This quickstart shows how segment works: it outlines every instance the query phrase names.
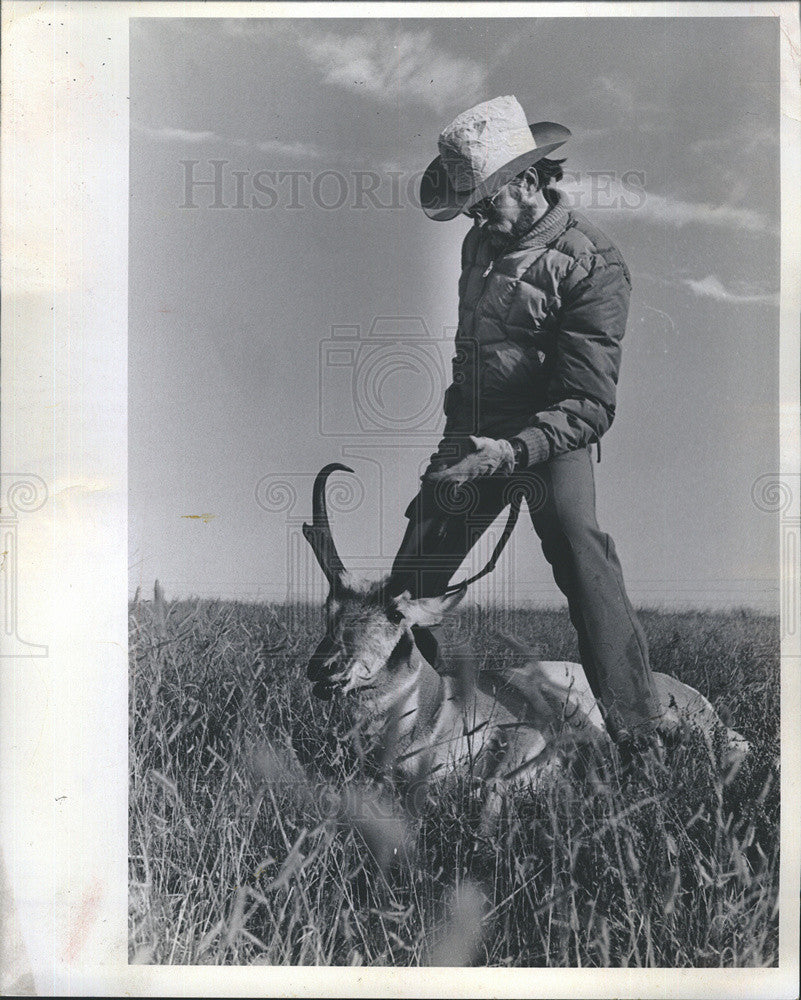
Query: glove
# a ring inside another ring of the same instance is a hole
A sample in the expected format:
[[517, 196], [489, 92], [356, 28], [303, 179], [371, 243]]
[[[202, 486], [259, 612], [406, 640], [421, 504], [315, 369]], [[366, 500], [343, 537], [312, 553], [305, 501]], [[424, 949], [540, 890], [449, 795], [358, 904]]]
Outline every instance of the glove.
[[431, 482], [447, 481], [458, 485], [481, 476], [486, 476], [497, 472], [508, 476], [515, 469], [515, 455], [513, 446], [508, 440], [469, 436], [475, 449], [455, 464], [449, 467], [428, 473], [424, 479]]

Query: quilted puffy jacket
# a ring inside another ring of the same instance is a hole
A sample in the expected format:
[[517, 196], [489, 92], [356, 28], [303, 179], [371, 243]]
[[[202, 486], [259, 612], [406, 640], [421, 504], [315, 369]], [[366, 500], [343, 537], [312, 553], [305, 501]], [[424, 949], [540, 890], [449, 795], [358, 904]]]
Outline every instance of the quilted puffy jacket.
[[621, 352], [630, 296], [630, 274], [621, 256], [609, 239], [583, 216], [568, 209], [564, 195], [554, 192], [556, 199], [549, 211], [514, 245], [494, 254], [488, 237], [479, 226], [470, 229], [462, 246], [462, 271], [459, 283], [459, 315], [452, 383], [445, 395], [446, 423], [443, 438], [429, 468], [452, 464], [469, 448], [468, 434], [500, 438], [520, 437], [527, 445], [530, 465], [599, 440], [613, 422]]

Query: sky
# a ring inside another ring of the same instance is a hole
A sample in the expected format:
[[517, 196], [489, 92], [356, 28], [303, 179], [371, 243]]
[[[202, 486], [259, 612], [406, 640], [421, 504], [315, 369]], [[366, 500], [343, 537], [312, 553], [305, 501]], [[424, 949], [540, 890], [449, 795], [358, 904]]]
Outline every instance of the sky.
[[[634, 279], [615, 418], [595, 467], [599, 523], [614, 539], [635, 606], [778, 609], [777, 522], [753, 500], [758, 477], [778, 471], [779, 114], [778, 22], [768, 18], [294, 19], [143, 18], [130, 21], [129, 453], [130, 589], [149, 590], [158, 576], [170, 597], [197, 595], [267, 600], [324, 595], [322, 576], [298, 530], [310, 513], [312, 476], [326, 462], [343, 461], [357, 472], [331, 481], [337, 547], [347, 567], [372, 578], [387, 571], [406, 524], [403, 514], [442, 429], [441, 396], [448, 379], [456, 312], [460, 245], [470, 221], [431, 222], [415, 202], [417, 179], [436, 153], [438, 133], [466, 107], [502, 94], [515, 94], [531, 120], [559, 121], [574, 133], [562, 150], [570, 203], [614, 239]], [[492, 577], [476, 587], [473, 599], [528, 605], [563, 604], [525, 516]], [[503, 523], [462, 569], [479, 570]]]

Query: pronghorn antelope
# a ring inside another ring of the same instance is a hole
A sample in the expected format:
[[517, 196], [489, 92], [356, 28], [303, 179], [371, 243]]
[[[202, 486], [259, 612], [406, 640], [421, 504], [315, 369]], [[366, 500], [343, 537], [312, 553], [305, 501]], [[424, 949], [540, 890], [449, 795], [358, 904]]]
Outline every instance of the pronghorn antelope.
[[[390, 578], [372, 584], [355, 580], [345, 569], [334, 544], [327, 513], [325, 494], [327, 478], [333, 471], [353, 471], [337, 463], [322, 468], [313, 485], [313, 523], [302, 528], [330, 585], [326, 605], [327, 631], [308, 668], [318, 697], [330, 698], [334, 692], [352, 693], [359, 698], [367, 733], [373, 736], [384, 763], [404, 778], [436, 777], [470, 763], [476, 776], [503, 782], [529, 781], [545, 768], [549, 772], [575, 743], [607, 739], [603, 719], [580, 664], [538, 660], [518, 641], [506, 636], [510, 645], [525, 658], [523, 665], [490, 675], [471, 670], [469, 657], [461, 660], [462, 670], [441, 676], [425, 658], [415, 643], [412, 625], [434, 626], [463, 598], [466, 588], [435, 598], [411, 599], [408, 592], [395, 593]], [[727, 764], [743, 758], [751, 747], [741, 735], [725, 726], [710, 703], [695, 689], [665, 674], [655, 672], [665, 728], [689, 725], [723, 736]]]

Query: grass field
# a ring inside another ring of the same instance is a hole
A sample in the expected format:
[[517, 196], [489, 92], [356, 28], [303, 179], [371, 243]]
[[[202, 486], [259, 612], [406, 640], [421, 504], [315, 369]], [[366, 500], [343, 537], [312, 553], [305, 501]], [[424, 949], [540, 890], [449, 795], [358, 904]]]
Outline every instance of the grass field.
[[[493, 836], [476, 836], [481, 793], [469, 775], [430, 791], [417, 819], [404, 814], [393, 797], [372, 783], [348, 733], [353, 723], [347, 705], [315, 701], [305, 678], [305, 662], [323, 631], [319, 609], [206, 601], [168, 603], [153, 601], [130, 606], [130, 950], [134, 963], [247, 964], [729, 967], [775, 965], [778, 945], [779, 799], [777, 771], [779, 720], [779, 621], [745, 611], [731, 614], [640, 612], [655, 669], [671, 673], [706, 694], [723, 718], [754, 744], [753, 754], [735, 774], [720, 773], [713, 747], [697, 736], [669, 752], [666, 768], [647, 761], [643, 771], [621, 777], [612, 750], [596, 755], [538, 792], [521, 791], [506, 803]], [[492, 612], [467, 607], [447, 628], [469, 636], [480, 662], [490, 665], [509, 653], [492, 630], [502, 626], [550, 659], [578, 659], [574, 634], [565, 611]]]

